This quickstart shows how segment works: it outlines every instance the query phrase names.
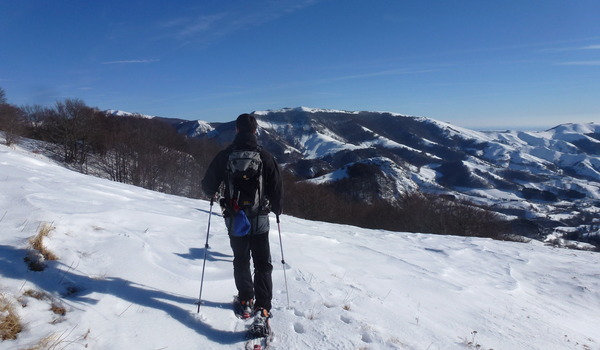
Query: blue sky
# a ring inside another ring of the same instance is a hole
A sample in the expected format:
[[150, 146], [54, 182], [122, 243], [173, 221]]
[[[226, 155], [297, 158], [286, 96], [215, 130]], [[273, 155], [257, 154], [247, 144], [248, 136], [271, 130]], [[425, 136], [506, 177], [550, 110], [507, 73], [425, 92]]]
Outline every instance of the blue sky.
[[424, 0], [242, 0], [212, 1], [14, 0], [0, 0], [0, 83], [10, 103], [21, 105], [50, 105], [67, 98], [79, 98], [92, 107], [122, 110], [160, 116], [211, 121], [228, 121], [245, 112], [301, 106], [347, 110], [389, 111], [409, 115], [424, 116], [471, 128], [494, 128], [498, 127], [543, 128], [569, 122], [600, 122], [600, 0], [474, 0], [470, 1]]

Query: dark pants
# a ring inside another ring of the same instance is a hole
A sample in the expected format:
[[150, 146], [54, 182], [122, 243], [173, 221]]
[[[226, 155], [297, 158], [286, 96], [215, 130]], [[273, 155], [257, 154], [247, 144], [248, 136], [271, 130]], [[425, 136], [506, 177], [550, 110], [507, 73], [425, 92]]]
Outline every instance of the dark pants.
[[[272, 267], [269, 242], [269, 236], [268, 232], [258, 234], [252, 233], [242, 237], [238, 237], [230, 236], [230, 242], [234, 256], [234, 278], [240, 300], [247, 300], [255, 298], [255, 308], [261, 307], [270, 310], [272, 297]], [[253, 282], [250, 266], [250, 258], [252, 258], [254, 267], [254, 280]]]

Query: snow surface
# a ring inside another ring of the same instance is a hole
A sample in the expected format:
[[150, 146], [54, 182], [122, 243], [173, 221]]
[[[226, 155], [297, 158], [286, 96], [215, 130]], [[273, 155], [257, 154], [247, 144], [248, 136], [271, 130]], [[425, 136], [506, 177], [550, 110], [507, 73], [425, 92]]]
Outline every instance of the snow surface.
[[135, 117], [147, 119], [153, 119], [156, 117], [154, 116], [138, 113], [134, 113], [118, 110], [116, 110], [110, 109], [105, 111], [107, 114], [115, 116], [124, 117]]
[[199, 135], [206, 134], [216, 129], [207, 122], [201, 120], [197, 120], [196, 122], [196, 126], [192, 129], [194, 131], [188, 136], [192, 137], [196, 137]]
[[348, 111], [342, 110], [326, 109], [306, 107], [301, 106], [299, 107], [289, 108], [284, 108], [276, 110], [272, 110], [256, 111], [252, 112], [252, 114], [259, 115], [266, 115], [272, 113], [283, 113], [291, 111], [305, 112], [310, 113], [335, 113], [354, 114], [358, 114], [358, 111]]
[[[245, 323], [235, 318], [229, 306], [235, 292], [232, 274], [232, 256], [223, 222], [214, 207], [212, 214], [201, 311], [196, 313], [210, 205], [205, 201], [171, 196], [72, 172], [37, 154], [0, 145], [0, 293], [13, 301], [25, 327], [16, 340], [0, 341], [0, 349], [28, 349], [40, 344], [41, 339], [53, 340], [56, 349], [242, 349]], [[286, 294], [277, 227], [272, 218], [271, 243], [274, 265], [273, 349], [566, 349], [600, 349], [600, 274], [597, 253], [550, 248], [539, 243], [500, 242], [488, 239], [391, 232], [308, 221], [282, 215], [281, 224], [289, 290]], [[24, 262], [30, 238], [44, 221], [55, 228], [43, 243], [60, 258], [41, 272], [29, 271]], [[39, 299], [23, 295], [27, 290], [44, 291], [48, 296]], [[50, 312], [51, 303], [66, 308], [65, 316]]]

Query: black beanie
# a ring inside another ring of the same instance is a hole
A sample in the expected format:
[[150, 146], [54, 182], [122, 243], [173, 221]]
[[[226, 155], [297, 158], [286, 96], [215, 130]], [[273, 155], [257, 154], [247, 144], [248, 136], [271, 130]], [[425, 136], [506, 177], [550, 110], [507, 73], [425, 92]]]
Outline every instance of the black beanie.
[[257, 123], [256, 119], [253, 115], [244, 113], [246, 114], [242, 114], [238, 117], [236, 121], [236, 125], [237, 129], [241, 132], [246, 132], [255, 133], [257, 129]]

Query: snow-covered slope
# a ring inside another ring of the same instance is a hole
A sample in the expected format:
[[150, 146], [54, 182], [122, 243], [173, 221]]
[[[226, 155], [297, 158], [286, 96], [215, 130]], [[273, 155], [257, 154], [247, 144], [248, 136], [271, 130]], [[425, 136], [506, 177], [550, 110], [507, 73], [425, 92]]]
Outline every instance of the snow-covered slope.
[[[45, 342], [45, 349], [242, 349], [244, 325], [228, 308], [235, 291], [232, 275], [232, 258], [225, 227], [215, 208], [211, 217], [211, 230], [201, 312], [195, 313], [210, 208], [207, 202], [161, 194], [68, 171], [40, 155], [0, 146], [0, 291], [4, 299], [12, 302], [25, 327], [16, 340], [0, 341], [0, 349], [33, 349]], [[286, 295], [276, 224], [272, 220], [271, 241], [274, 265], [274, 349], [530, 349], [600, 349], [600, 275], [597, 268], [598, 253], [556, 249], [536, 243], [499, 242], [486, 239], [389, 232], [301, 220], [283, 215], [281, 225], [289, 289]], [[28, 255], [28, 240], [44, 221], [55, 228], [43, 242], [60, 260], [47, 262], [47, 268], [40, 272], [29, 271], [23, 259]], [[51, 311], [52, 304], [65, 310], [64, 316]]]

